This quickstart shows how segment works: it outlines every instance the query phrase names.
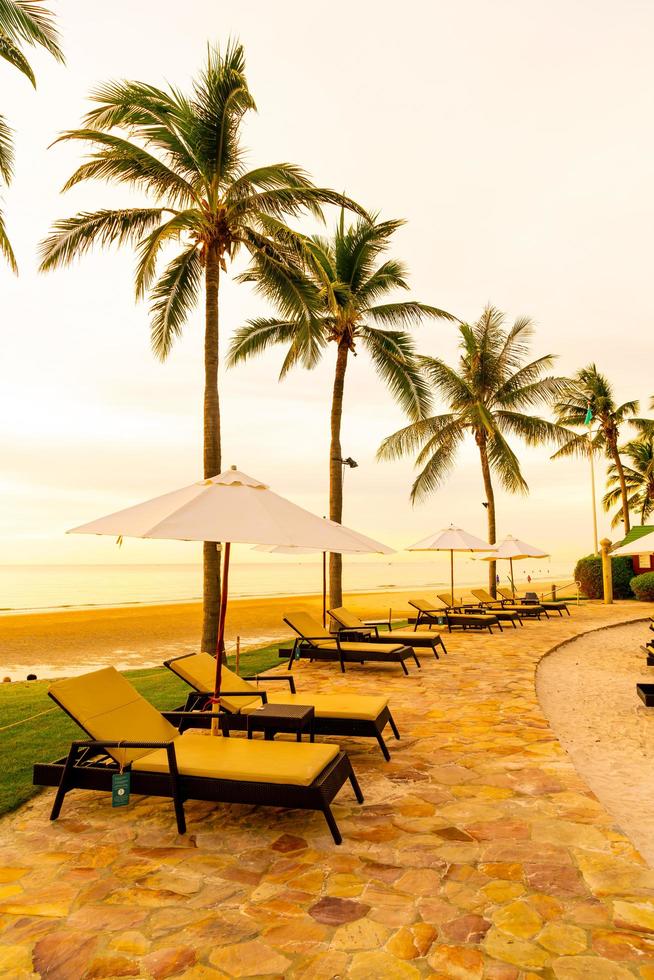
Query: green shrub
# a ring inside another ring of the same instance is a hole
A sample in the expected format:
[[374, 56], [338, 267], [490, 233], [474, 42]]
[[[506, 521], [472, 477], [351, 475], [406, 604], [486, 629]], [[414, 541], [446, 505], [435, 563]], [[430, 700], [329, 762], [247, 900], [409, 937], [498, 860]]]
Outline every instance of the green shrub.
[[641, 601], [654, 601], [654, 572], [648, 572], [638, 575], [631, 579], [630, 586], [637, 599]]
[[[579, 560], [576, 564], [574, 574], [575, 580], [581, 582], [581, 592], [590, 599], [598, 599], [603, 597], [602, 561], [601, 556], [589, 555]], [[631, 558], [613, 557], [612, 562], [613, 592], [614, 598], [619, 599], [631, 598], [633, 594], [630, 585], [633, 575], [633, 564]]]

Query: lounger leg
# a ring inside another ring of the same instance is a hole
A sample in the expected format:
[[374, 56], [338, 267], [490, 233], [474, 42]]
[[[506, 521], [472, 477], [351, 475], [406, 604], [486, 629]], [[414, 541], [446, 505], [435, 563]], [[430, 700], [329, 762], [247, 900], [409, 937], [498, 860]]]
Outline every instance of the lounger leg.
[[511, 622], [514, 629], [517, 629], [516, 624], [514, 619], [512, 619]]
[[58, 818], [64, 798], [69, 788], [70, 778], [78, 753], [78, 747], [71, 745], [64, 767], [51, 812], [50, 819], [52, 822]]
[[414, 650], [413, 657], [415, 662], [418, 668], [421, 669], [421, 665], [419, 660]]
[[503, 628], [501, 623], [499, 620], [497, 624], [501, 633], [502, 631], [503, 633]]
[[403, 660], [400, 660], [400, 663], [403, 670], [404, 674], [408, 676], [408, 671], [406, 666]]
[[438, 661], [440, 659], [439, 656], [436, 645], [432, 649], [435, 657]]
[[330, 807], [326, 802], [322, 808], [323, 814], [332, 835], [334, 841], [336, 845], [340, 845], [342, 842], [342, 837], [339, 829]]
[[167, 748], [168, 764], [170, 777], [171, 789], [171, 794], [173, 802], [177, 825], [179, 835], [186, 833], [186, 823], [182, 799], [179, 790], [179, 775], [178, 771], [175, 751], [173, 742], [168, 744]]
[[400, 736], [399, 731], [394, 720], [392, 716], [389, 711], [388, 722], [390, 726], [394, 736], [396, 740], [400, 740]]
[[390, 754], [388, 750], [382, 735], [380, 731], [376, 731], [375, 735], [382, 753], [386, 761], [390, 761]]
[[348, 759], [350, 772], [348, 777], [358, 803], [361, 804], [364, 802], [364, 797], [357, 778], [355, 774], [352, 766]]
[[442, 639], [442, 637], [439, 637], [440, 641], [440, 645], [443, 651], [443, 653], [447, 655], [447, 649]]

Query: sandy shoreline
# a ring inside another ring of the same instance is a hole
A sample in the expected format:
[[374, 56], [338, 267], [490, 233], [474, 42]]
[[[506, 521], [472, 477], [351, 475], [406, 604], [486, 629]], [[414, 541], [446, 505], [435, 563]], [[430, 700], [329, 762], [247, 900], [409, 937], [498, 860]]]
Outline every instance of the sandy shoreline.
[[[5, 614], [0, 619], [0, 677], [8, 676], [13, 680], [21, 680], [32, 671], [41, 679], [112, 664], [121, 669], [158, 665], [167, 658], [196, 650], [201, 626], [201, 604], [196, 602], [156, 605], [138, 605], [85, 609], [69, 609], [32, 613]], [[322, 614], [322, 596], [314, 594], [230, 600], [226, 632], [228, 652], [234, 649], [237, 635], [241, 638], [241, 650], [284, 639], [291, 633], [282, 620], [285, 613], [297, 608], [307, 609], [320, 618]], [[391, 609], [394, 618], [403, 619], [409, 616], [408, 599], [412, 596], [427, 596], [437, 602], [430, 588], [414, 588], [407, 591], [365, 592], [347, 594], [347, 603], [357, 614], [367, 617], [386, 617]], [[456, 599], [473, 600], [466, 588], [456, 590]], [[539, 588], [533, 582], [529, 588]]]
[[592, 632], [573, 641], [548, 655], [539, 663], [537, 671], [537, 692], [540, 703], [556, 736], [569, 754], [578, 771], [616, 822], [630, 837], [650, 866], [654, 868], [654, 709], [645, 708], [636, 693], [636, 682], [652, 679], [652, 668], [647, 667], [641, 645], [651, 636], [645, 623], [635, 623]]

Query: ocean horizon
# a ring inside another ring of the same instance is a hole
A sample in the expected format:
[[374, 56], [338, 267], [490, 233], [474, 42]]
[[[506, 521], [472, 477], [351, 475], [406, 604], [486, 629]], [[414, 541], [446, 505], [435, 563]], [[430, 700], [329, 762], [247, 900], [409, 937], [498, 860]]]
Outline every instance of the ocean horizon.
[[[131, 606], [200, 601], [202, 594], [202, 565], [193, 563], [185, 564], [136, 564], [0, 565], [0, 614], [116, 606]], [[322, 567], [320, 562], [287, 561], [232, 563], [230, 569], [230, 598], [262, 598], [321, 593], [322, 587]], [[387, 562], [345, 561], [343, 583], [344, 592], [400, 591], [410, 588], [435, 589], [449, 587], [449, 569], [441, 557], [433, 562]], [[567, 562], [533, 560], [515, 566], [516, 581], [558, 578], [562, 585], [572, 581], [572, 572]], [[486, 582], [487, 571], [484, 562], [457, 555], [456, 582], [458, 586], [467, 587]], [[501, 562], [498, 566], [501, 583], [509, 583], [508, 566]]]

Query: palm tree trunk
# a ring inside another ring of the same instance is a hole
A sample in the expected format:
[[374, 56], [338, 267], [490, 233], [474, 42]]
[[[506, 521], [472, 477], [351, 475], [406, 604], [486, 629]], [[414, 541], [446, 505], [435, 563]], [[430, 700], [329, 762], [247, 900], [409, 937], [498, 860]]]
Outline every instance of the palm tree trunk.
[[[487, 508], [488, 540], [490, 544], [496, 544], [496, 524], [495, 501], [485, 438], [478, 438], [478, 442], [484, 486], [486, 495]], [[488, 584], [489, 591], [494, 598], [496, 597], [496, 571], [497, 563], [491, 560], [488, 564]]]
[[[216, 246], [208, 246], [206, 256], [205, 281], [205, 379], [204, 402], [204, 479], [217, 475], [221, 470], [220, 416], [218, 386], [219, 340], [219, 258]], [[217, 648], [219, 619], [221, 574], [220, 559], [220, 543], [203, 542], [203, 602], [202, 651], [214, 654]]]
[[612, 441], [609, 444], [612, 457], [614, 461], [620, 484], [624, 530], [625, 535], [629, 533], [630, 529], [630, 520], [628, 500], [628, 495], [623, 465], [616, 442]]
[[[331, 431], [329, 477], [329, 511], [331, 520], [342, 523], [343, 496], [343, 481], [342, 452], [340, 438], [343, 402], [344, 382], [347, 364], [348, 350], [347, 342], [341, 341], [338, 347], [334, 380], [331, 413]], [[329, 561], [329, 582], [330, 608], [342, 607], [342, 555], [331, 553]]]

